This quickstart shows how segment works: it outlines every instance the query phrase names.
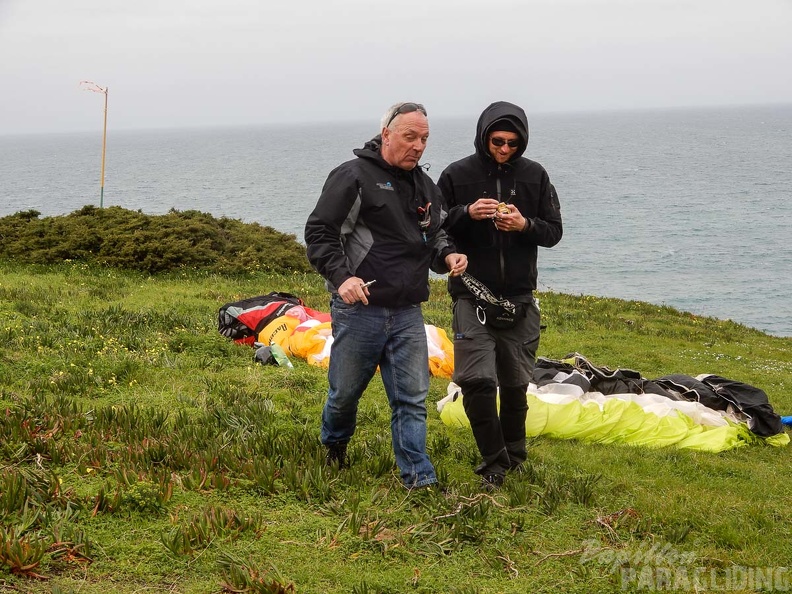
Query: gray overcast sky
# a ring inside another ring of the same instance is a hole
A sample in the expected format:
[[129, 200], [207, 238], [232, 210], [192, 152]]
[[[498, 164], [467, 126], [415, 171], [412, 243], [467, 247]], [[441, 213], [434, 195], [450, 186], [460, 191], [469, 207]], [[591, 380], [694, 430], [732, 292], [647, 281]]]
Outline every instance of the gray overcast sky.
[[401, 0], [397, 2], [370, 0], [0, 0], [0, 134], [57, 131], [95, 130], [101, 123], [101, 95], [80, 90], [77, 83], [86, 78], [109, 88], [109, 127], [117, 129], [376, 119], [392, 102], [411, 99], [425, 103], [431, 116], [477, 116], [489, 102], [502, 99], [520, 103], [529, 113], [654, 107], [792, 102], [792, 0]]

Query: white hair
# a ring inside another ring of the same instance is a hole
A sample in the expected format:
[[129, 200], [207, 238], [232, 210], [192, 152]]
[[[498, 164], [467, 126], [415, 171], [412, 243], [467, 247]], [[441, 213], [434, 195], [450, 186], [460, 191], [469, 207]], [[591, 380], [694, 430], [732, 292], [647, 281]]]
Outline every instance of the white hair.
[[[418, 107], [412, 111], [419, 111], [426, 116], [426, 111], [422, 104], [411, 102], [398, 102], [388, 108], [388, 109], [382, 117], [381, 122], [380, 129], [389, 128], [398, 116], [398, 111], [404, 106], [410, 103]], [[412, 113], [411, 111], [406, 113]]]

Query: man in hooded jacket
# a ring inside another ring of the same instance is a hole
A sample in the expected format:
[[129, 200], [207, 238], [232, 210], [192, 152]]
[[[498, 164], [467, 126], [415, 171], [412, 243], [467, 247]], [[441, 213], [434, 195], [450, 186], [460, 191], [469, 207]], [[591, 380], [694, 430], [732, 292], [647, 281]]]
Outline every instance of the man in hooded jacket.
[[[509, 102], [496, 102], [486, 108], [478, 120], [474, 142], [475, 153], [451, 164], [442, 173], [438, 182], [449, 212], [445, 227], [458, 249], [468, 257], [467, 274], [449, 278], [448, 289], [453, 301], [454, 381], [461, 387], [464, 407], [483, 461], [476, 469], [486, 489], [500, 487], [508, 470], [518, 468], [527, 456], [525, 430], [527, 407], [526, 389], [532, 377], [540, 333], [540, 314], [532, 292], [537, 288], [537, 247], [554, 247], [562, 238], [562, 223], [558, 197], [545, 169], [538, 163], [522, 156], [526, 149], [529, 135], [526, 115], [522, 108]], [[487, 318], [487, 301], [513, 305], [516, 315], [512, 327], [495, 327], [494, 312]]]
[[467, 264], [466, 256], [457, 253], [441, 226], [445, 217], [440, 192], [426, 173], [417, 164], [424, 151], [429, 132], [426, 110], [417, 103], [396, 103], [382, 118], [381, 133], [353, 153], [357, 156], [331, 171], [305, 228], [308, 260], [325, 279], [331, 295], [332, 342], [328, 374], [329, 390], [322, 417], [321, 442], [328, 448], [327, 460], [342, 467], [347, 464], [346, 448], [355, 431], [358, 402], [379, 366], [391, 409], [392, 445], [403, 483], [408, 489], [430, 486], [438, 481], [426, 451], [426, 398], [429, 386], [428, 346], [420, 304], [429, 298], [428, 274], [430, 267], [438, 273], [462, 274]]

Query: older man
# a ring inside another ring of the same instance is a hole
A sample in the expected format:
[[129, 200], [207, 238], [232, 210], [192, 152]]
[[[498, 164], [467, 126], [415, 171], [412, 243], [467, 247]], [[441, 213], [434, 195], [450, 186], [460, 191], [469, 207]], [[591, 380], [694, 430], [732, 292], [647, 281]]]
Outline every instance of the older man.
[[328, 374], [329, 390], [322, 417], [321, 441], [328, 448], [327, 460], [342, 467], [347, 464], [347, 445], [355, 432], [358, 402], [379, 366], [391, 410], [391, 429], [393, 448], [403, 484], [410, 489], [428, 486], [437, 482], [435, 471], [426, 452], [426, 398], [429, 385], [428, 350], [421, 305], [429, 296], [428, 272], [430, 267], [438, 273], [463, 274], [468, 259], [457, 252], [441, 227], [445, 218], [440, 192], [432, 181], [417, 165], [425, 149], [430, 130], [424, 106], [416, 103], [398, 103], [387, 110], [381, 121], [381, 133], [353, 152], [357, 157], [340, 165], [329, 174], [317, 203], [305, 226], [308, 260], [325, 279], [330, 294], [333, 337]]

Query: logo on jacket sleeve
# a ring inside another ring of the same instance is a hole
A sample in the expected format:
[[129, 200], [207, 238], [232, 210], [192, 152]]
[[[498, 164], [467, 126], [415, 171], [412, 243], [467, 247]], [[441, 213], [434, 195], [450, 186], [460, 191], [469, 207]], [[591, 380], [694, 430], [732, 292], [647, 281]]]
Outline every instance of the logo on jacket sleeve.
[[391, 182], [390, 181], [383, 183], [384, 182], [379, 182], [376, 184], [379, 188], [383, 190], [394, 191], [394, 187], [393, 187]]

